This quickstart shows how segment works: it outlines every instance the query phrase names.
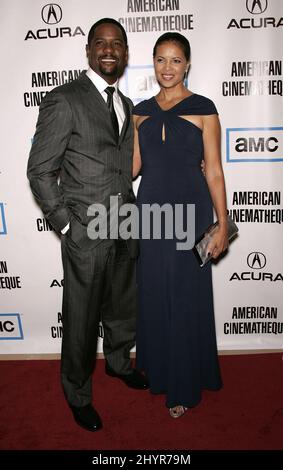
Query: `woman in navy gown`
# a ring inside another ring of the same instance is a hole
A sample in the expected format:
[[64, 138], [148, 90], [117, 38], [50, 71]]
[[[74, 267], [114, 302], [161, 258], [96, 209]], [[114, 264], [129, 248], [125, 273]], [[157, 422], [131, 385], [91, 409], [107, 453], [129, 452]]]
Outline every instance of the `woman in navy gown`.
[[[138, 175], [142, 166], [142, 174], [137, 200], [140, 213], [144, 204], [172, 204], [195, 205], [195, 233], [196, 239], [213, 222], [213, 205], [219, 221], [219, 229], [209, 245], [209, 250], [216, 259], [228, 246], [225, 186], [220, 153], [220, 127], [216, 108], [211, 100], [188, 90], [183, 83], [190, 62], [190, 45], [187, 39], [179, 33], [165, 33], [156, 42], [153, 53], [155, 73], [160, 89], [158, 95], [140, 103], [134, 108], [135, 146], [133, 170], [134, 176]], [[210, 263], [201, 269], [191, 250], [176, 250], [176, 239], [165, 239], [163, 227], [161, 239], [140, 239], [140, 256], [138, 264], [138, 284], [139, 310], [137, 332], [137, 367], [147, 373], [152, 393], [162, 393], [166, 395], [166, 404], [173, 418], [182, 416], [188, 408], [196, 405], [201, 399], [201, 389], [217, 390], [222, 387], [218, 359], [214, 319], [211, 271]], [[205, 177], [201, 170], [202, 158], [205, 162]]]

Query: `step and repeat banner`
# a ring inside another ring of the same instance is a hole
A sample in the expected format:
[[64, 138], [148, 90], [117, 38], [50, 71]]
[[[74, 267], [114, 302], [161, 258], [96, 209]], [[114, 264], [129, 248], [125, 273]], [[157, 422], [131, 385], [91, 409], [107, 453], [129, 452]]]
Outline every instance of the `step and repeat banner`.
[[187, 85], [193, 92], [207, 96], [214, 101], [218, 109], [222, 127], [222, 157], [227, 187], [228, 207], [239, 228], [239, 236], [232, 243], [228, 253], [213, 269], [213, 275], [218, 346], [220, 350], [283, 349], [283, 298], [282, 294], [283, 268], [283, 102], [282, 98], [283, 78], [283, 0], [102, 0], [58, 0], [54, 3], [38, 0], [0, 0], [2, 63], [0, 96], [1, 108], [0, 222], [0, 354], [35, 354], [60, 352], [62, 329], [61, 305], [63, 278], [59, 240], [33, 199], [26, 176], [27, 162], [41, 99], [53, 88], [76, 78], [87, 66], [85, 47], [90, 26], [101, 17], [112, 17], [121, 22], [128, 34], [130, 55], [129, 64], [120, 83], [120, 89], [136, 103], [158, 93], [152, 65], [152, 49], [157, 38], [166, 31], [178, 31], [189, 39], [192, 49], [192, 61]]

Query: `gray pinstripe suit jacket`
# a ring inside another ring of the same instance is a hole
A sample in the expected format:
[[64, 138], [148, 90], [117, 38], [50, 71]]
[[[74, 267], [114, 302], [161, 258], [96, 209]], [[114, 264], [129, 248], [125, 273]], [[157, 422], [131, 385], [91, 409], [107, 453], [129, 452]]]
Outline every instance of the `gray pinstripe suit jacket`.
[[[91, 219], [87, 215], [88, 206], [94, 203], [99, 203], [109, 207], [109, 200], [111, 195], [122, 194], [123, 202], [133, 202], [135, 198], [132, 188], [133, 125], [131, 120], [132, 102], [120, 92], [126, 118], [118, 142], [113, 130], [109, 111], [106, 104], [101, 95], [88, 77], [84, 71], [77, 80], [54, 89], [45, 97], [41, 104], [35, 135], [28, 162], [28, 176], [33, 194], [41, 207], [45, 216], [58, 232], [70, 222], [70, 237], [82, 249], [97, 245], [101, 240], [90, 240], [87, 235], [87, 225]], [[130, 249], [132, 256], [136, 254], [136, 242]]]

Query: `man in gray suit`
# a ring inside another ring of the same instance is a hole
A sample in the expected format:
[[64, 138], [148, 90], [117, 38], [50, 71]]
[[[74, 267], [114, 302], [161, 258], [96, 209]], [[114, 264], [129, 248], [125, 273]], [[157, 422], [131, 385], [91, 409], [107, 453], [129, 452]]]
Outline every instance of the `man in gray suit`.
[[132, 102], [117, 89], [117, 78], [122, 75], [128, 59], [127, 35], [121, 24], [110, 18], [104, 18], [95, 23], [90, 30], [86, 50], [89, 62], [89, 69], [73, 82], [56, 88], [45, 97], [41, 104], [36, 130], [28, 164], [28, 175], [33, 193], [47, 218], [57, 232], [61, 234], [64, 275], [63, 304], [63, 333], [61, 363], [61, 377], [65, 395], [77, 423], [87, 430], [96, 431], [102, 427], [101, 419], [92, 405], [92, 374], [95, 362], [99, 321], [103, 323], [104, 333], [103, 349], [106, 361], [106, 374], [123, 380], [130, 388], [148, 389], [146, 378], [139, 372], [131, 367], [130, 352], [135, 343], [136, 309], [135, 257], [137, 253], [135, 240], [127, 241], [120, 239], [89, 239], [86, 229], [91, 218], [87, 216], [88, 207], [94, 203], [103, 204], [109, 213], [110, 197], [116, 195], [119, 205], [134, 201], [132, 186], [133, 127], [131, 119]]

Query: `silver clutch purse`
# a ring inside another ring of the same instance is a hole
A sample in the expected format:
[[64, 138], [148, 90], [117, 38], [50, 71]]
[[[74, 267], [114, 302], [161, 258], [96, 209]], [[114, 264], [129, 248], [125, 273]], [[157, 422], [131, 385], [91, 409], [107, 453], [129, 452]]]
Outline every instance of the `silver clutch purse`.
[[[212, 255], [207, 253], [208, 244], [217, 230], [219, 225], [218, 221], [213, 224], [209, 226], [203, 234], [196, 242], [193, 248], [194, 253], [200, 266], [203, 267], [212, 257]], [[230, 216], [227, 211], [228, 231], [228, 237], [229, 243], [239, 230], [237, 226]]]

